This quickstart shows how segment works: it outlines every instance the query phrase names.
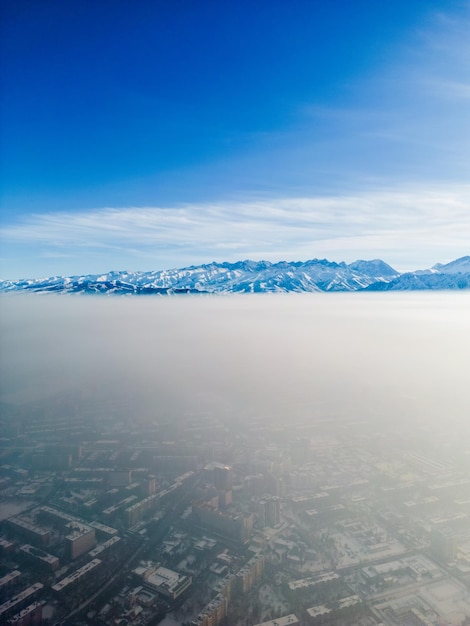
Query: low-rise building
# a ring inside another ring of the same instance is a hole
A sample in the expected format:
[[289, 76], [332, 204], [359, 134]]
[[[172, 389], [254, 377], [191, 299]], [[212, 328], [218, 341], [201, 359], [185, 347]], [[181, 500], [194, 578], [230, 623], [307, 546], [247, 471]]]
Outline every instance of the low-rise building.
[[276, 618], [275, 619], [258, 624], [255, 626], [293, 626], [300, 623], [299, 620], [295, 614], [290, 614], [285, 616]]
[[182, 594], [192, 584], [192, 578], [164, 567], [155, 567], [149, 564], [145, 564], [135, 569], [134, 573], [141, 578], [145, 587], [169, 598], [173, 601]]

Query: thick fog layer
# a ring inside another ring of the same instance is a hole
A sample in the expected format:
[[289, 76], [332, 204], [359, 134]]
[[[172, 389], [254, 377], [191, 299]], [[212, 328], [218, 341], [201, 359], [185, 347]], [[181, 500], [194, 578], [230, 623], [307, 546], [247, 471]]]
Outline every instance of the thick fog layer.
[[423, 293], [263, 295], [218, 297], [196, 296], [125, 298], [30, 296], [6, 296], [1, 298], [1, 329], [0, 394], [7, 411], [11, 405], [49, 410], [54, 405], [64, 411], [85, 411], [138, 420], [153, 420], [211, 411], [229, 419], [263, 418], [267, 420], [372, 419], [378, 424], [425, 425], [437, 420], [464, 424], [469, 413], [470, 293]]

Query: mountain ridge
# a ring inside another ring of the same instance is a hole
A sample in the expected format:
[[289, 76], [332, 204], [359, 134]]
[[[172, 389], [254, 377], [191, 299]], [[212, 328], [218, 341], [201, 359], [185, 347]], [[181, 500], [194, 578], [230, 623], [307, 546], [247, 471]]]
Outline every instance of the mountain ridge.
[[216, 262], [179, 268], [144, 272], [112, 271], [103, 274], [91, 274], [65, 277], [59, 276], [36, 279], [0, 280], [0, 292], [71, 293], [89, 293], [151, 295], [190, 293], [338, 292], [343, 291], [371, 291], [445, 289], [465, 289], [470, 287], [470, 256], [465, 256], [445, 264], [438, 263], [429, 269], [400, 273], [381, 259], [359, 260], [350, 263], [330, 261], [326, 259], [312, 259], [305, 261], [281, 261], [277, 262], [245, 260], [234, 262]]

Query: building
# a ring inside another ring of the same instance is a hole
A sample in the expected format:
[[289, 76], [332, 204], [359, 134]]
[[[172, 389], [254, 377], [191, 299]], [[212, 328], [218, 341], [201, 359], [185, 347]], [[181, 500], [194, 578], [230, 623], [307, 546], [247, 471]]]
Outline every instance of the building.
[[4, 623], [7, 619], [26, 606], [28, 602], [34, 599], [45, 586], [41, 583], [37, 582], [5, 602], [0, 607], [0, 623]]
[[131, 470], [116, 470], [110, 472], [107, 474], [108, 484], [111, 487], [122, 487], [128, 485], [132, 482], [132, 474]]
[[89, 556], [93, 559], [104, 552], [114, 548], [120, 541], [120, 539], [117, 535], [109, 539], [103, 543], [100, 544], [90, 551]]
[[148, 496], [153, 495], [157, 492], [157, 480], [155, 476], [150, 476], [147, 478], [143, 479], [140, 485], [141, 492], [144, 497]]
[[265, 476], [260, 473], [256, 475], [249, 475], [245, 476], [243, 485], [243, 489], [247, 497], [255, 496], [259, 496], [266, 491], [265, 480]]
[[49, 544], [50, 538], [50, 531], [49, 531], [26, 520], [21, 518], [14, 518], [14, 517], [7, 520], [7, 524], [10, 530], [16, 535], [22, 537], [36, 546], [45, 546]]
[[266, 526], [273, 527], [279, 524], [281, 520], [280, 511], [280, 501], [278, 497], [272, 496], [268, 496], [260, 500], [255, 500], [255, 507], [257, 512], [259, 525], [262, 527]]
[[66, 577], [51, 587], [52, 591], [61, 596], [64, 596], [69, 594], [78, 587], [95, 580], [95, 576], [102, 563], [102, 561], [98, 559], [94, 559], [78, 569], [70, 575]]
[[84, 554], [90, 550], [95, 546], [95, 530], [89, 526], [74, 522], [67, 525], [67, 527], [70, 531], [65, 538], [65, 548], [67, 557], [71, 560], [73, 560]]
[[116, 503], [106, 508], [102, 512], [103, 516], [109, 519], [115, 516], [122, 509], [126, 507], [130, 507], [130, 505], [136, 503], [138, 499], [138, 495], [130, 495]]
[[333, 571], [325, 572], [318, 575], [296, 580], [292, 581], [288, 583], [288, 588], [292, 593], [300, 589], [305, 589], [309, 587], [313, 587], [325, 583], [329, 583], [335, 580], [340, 580], [340, 575]]
[[31, 604], [14, 615], [9, 619], [7, 623], [12, 626], [39, 626], [43, 623], [42, 618], [43, 603], [38, 601]]
[[94, 521], [87, 524], [92, 528], [96, 531], [95, 532], [99, 539], [107, 539], [114, 536], [118, 535], [118, 530], [110, 526]]
[[214, 591], [226, 597], [228, 601], [230, 601], [234, 592], [235, 592], [237, 580], [235, 574], [228, 574], [225, 578], [217, 582], [213, 587]]
[[128, 528], [129, 527], [133, 526], [142, 520], [146, 513], [152, 510], [156, 506], [158, 499], [158, 495], [154, 494], [143, 499], [137, 502], [124, 510], [124, 520]]
[[21, 572], [18, 570], [14, 570], [0, 578], [0, 593], [2, 593], [12, 586], [16, 583], [21, 575]]
[[134, 573], [142, 579], [143, 585], [151, 591], [156, 592], [173, 600], [179, 597], [192, 583], [192, 578], [178, 573], [165, 567], [155, 567], [150, 564], [144, 564], [135, 569]]
[[266, 500], [266, 525], [272, 527], [276, 526], [280, 523], [281, 519], [280, 512], [280, 501], [278, 497], [272, 497]]
[[217, 626], [226, 618], [228, 610], [228, 599], [222, 594], [218, 594], [199, 614], [197, 618], [192, 622], [192, 626]]
[[229, 507], [232, 503], [232, 490], [228, 490], [230, 491], [219, 491], [218, 494], [218, 503], [220, 508], [225, 508]]
[[12, 552], [14, 547], [14, 543], [7, 540], [3, 538], [0, 538], [0, 554], [4, 555]]
[[222, 491], [231, 491], [233, 484], [233, 472], [231, 467], [222, 465], [216, 464], [213, 470], [213, 483], [217, 490]]
[[257, 626], [292, 626], [300, 624], [299, 620], [295, 614], [291, 614], [285, 616], [276, 618], [272, 620], [255, 625]]
[[254, 518], [252, 514], [246, 516], [240, 513], [236, 513], [228, 511], [220, 511], [209, 502], [203, 501], [199, 501], [192, 504], [193, 516], [196, 522], [202, 526], [207, 528], [216, 533], [224, 536], [229, 539], [242, 543], [247, 542], [252, 534]]
[[443, 529], [442, 530], [434, 529], [431, 533], [431, 552], [440, 560], [446, 562], [450, 562], [455, 559], [457, 550], [457, 544], [455, 535], [450, 531]]
[[[342, 612], [345, 616], [345, 612], [353, 607], [358, 607], [361, 605], [361, 601], [358, 595], [352, 595], [337, 600], [335, 609], [324, 604], [311, 607], [306, 610], [310, 618], [312, 624], [334, 624], [338, 622]], [[403, 614], [398, 618], [397, 623], [412, 626], [414, 626], [419, 623], [406, 618], [403, 620]]]
[[237, 585], [239, 590], [243, 593], [247, 592], [260, 581], [263, 575], [264, 571], [265, 560], [263, 555], [259, 554], [250, 559], [236, 574]]
[[75, 523], [80, 523], [80, 520], [76, 517], [67, 513], [58, 510], [48, 506], [43, 506], [38, 510], [39, 515], [39, 519], [47, 524], [50, 524], [59, 528], [64, 528], [68, 524], [72, 522]]
[[25, 557], [30, 561], [41, 567], [50, 571], [55, 571], [59, 566], [59, 559], [55, 556], [35, 547], [28, 544], [25, 544], [19, 548], [20, 554]]
[[33, 453], [30, 458], [31, 466], [35, 469], [41, 471], [60, 471], [70, 469], [72, 464], [72, 455], [66, 451], [55, 447], [53, 452], [49, 449]]

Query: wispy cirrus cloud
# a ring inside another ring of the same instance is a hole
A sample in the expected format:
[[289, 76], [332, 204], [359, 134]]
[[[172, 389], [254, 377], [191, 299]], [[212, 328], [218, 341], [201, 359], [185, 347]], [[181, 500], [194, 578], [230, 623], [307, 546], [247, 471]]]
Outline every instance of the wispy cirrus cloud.
[[316, 172], [330, 175], [333, 186], [346, 181], [351, 189], [359, 179], [361, 185], [367, 184], [369, 174], [381, 179], [384, 185], [409, 185], [422, 180], [463, 182], [467, 180], [470, 163], [470, 110], [468, 106], [470, 95], [470, 41], [468, 35], [470, 28], [470, 3], [465, 2], [456, 13], [432, 13], [427, 21], [409, 35], [386, 61], [371, 67], [367, 73], [342, 86], [341, 97], [332, 102], [307, 102], [299, 106], [297, 124], [284, 142], [280, 151], [279, 162], [296, 161], [298, 171], [315, 178]]
[[234, 260], [248, 257], [258, 259], [303, 259], [324, 256], [337, 260], [350, 260], [380, 256], [401, 269], [411, 269], [439, 261], [450, 260], [469, 252], [470, 230], [470, 185], [448, 187], [427, 185], [398, 191], [386, 189], [340, 196], [286, 198], [239, 202], [188, 204], [176, 208], [154, 207], [105, 208], [79, 212], [60, 212], [35, 214], [4, 226], [0, 231], [0, 237], [6, 243], [37, 249], [42, 255], [73, 254], [85, 261], [87, 255], [106, 254], [107, 261], [117, 267], [150, 264], [146, 269], [219, 260]]

